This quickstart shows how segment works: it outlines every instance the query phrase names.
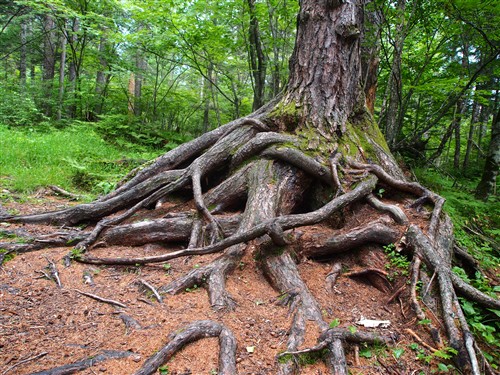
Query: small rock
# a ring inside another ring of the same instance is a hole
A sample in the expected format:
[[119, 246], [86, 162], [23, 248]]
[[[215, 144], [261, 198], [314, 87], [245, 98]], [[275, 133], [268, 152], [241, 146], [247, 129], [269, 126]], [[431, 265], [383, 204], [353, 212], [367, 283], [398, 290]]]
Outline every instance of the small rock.
[[141, 361], [141, 357], [139, 356], [134, 356], [132, 359], [133, 361], [137, 363]]
[[98, 371], [102, 372], [106, 372], [108, 370], [106, 368], [102, 367], [98, 369], [100, 370]]

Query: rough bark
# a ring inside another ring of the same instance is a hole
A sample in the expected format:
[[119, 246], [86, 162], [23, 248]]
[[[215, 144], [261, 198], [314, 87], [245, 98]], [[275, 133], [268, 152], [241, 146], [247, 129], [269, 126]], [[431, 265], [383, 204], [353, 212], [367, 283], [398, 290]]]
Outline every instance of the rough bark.
[[362, 11], [357, 1], [345, 3], [337, 7], [327, 6], [326, 2], [303, 1], [297, 21], [297, 32], [295, 48], [290, 61], [290, 74], [288, 86], [284, 99], [284, 106], [293, 106], [300, 109], [299, 126], [304, 128], [311, 127], [313, 131], [330, 140], [336, 132], [345, 133], [345, 124], [350, 116], [355, 115], [355, 110], [360, 104], [360, 94], [361, 64], [359, 39], [362, 28]]

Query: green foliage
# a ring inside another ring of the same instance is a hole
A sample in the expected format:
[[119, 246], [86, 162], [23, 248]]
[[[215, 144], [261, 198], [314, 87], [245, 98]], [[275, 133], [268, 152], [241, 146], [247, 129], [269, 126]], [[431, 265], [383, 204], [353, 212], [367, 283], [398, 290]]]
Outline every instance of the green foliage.
[[295, 359], [299, 366], [303, 366], [312, 365], [318, 362], [323, 360], [328, 354], [328, 349], [324, 349], [322, 350], [313, 352], [303, 353], [296, 355], [287, 354], [278, 357], [278, 363], [286, 363], [291, 361]]
[[166, 375], [170, 374], [170, 371], [168, 366], [167, 365], [163, 365], [158, 368], [159, 373], [162, 375]]
[[96, 130], [105, 140], [118, 147], [132, 151], [144, 151], [152, 149], [166, 151], [170, 150], [193, 138], [188, 135], [183, 135], [177, 132], [163, 130], [159, 124], [151, 123], [143, 123], [139, 119], [125, 115], [108, 115], [103, 117], [96, 125]]
[[11, 126], [18, 127], [22, 127], [31, 129], [36, 128], [46, 128], [48, 119], [37, 106], [33, 99], [25, 93], [20, 92], [10, 89], [5, 89], [4, 85], [4, 89], [0, 91], [0, 123]]
[[403, 276], [408, 276], [409, 272], [409, 267], [410, 263], [408, 259], [404, 255], [399, 252], [394, 244], [390, 244], [383, 247], [384, 251], [388, 257], [389, 263], [385, 265], [386, 269], [391, 271], [390, 272], [387, 278], [391, 281], [400, 275]]
[[15, 258], [15, 253], [7, 251], [6, 249], [1, 249], [0, 247], [0, 266], [4, 263], [9, 261]]

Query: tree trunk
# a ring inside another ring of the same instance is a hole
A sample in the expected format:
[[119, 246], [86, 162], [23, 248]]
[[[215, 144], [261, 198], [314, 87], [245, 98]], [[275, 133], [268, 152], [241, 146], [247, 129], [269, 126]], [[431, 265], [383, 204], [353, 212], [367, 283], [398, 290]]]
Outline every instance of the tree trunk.
[[366, 99], [366, 105], [371, 114], [374, 115], [378, 76], [378, 69], [380, 61], [379, 55], [381, 44], [380, 46], [381, 24], [381, 12], [377, 9], [365, 12], [365, 27], [363, 31], [363, 37], [361, 45], [362, 69], [362, 78], [364, 91]]
[[59, 73], [59, 88], [58, 105], [57, 120], [61, 120], [62, 117], [65, 86], [65, 80], [66, 58], [66, 48], [67, 42], [66, 25], [66, 21], [64, 24], [64, 29], [62, 37], [61, 48], [60, 66]]
[[264, 103], [265, 98], [264, 96], [266, 76], [266, 71], [267, 61], [263, 51], [259, 28], [259, 24], [255, 8], [255, 0], [247, 0], [250, 18], [249, 31], [249, 49], [250, 65], [252, 70], [254, 95], [253, 98], [253, 109], [254, 111], [261, 107]]
[[71, 50], [71, 59], [69, 65], [68, 72], [69, 90], [72, 95], [71, 103], [68, 106], [68, 116], [72, 119], [76, 118], [77, 112], [77, 104], [79, 96], [78, 90], [79, 70], [79, 58], [82, 58], [78, 54], [78, 33], [80, 29], [80, 21], [76, 18], [72, 20], [71, 30], [68, 34], [67, 41]]
[[142, 91], [143, 75], [146, 68], [146, 62], [144, 58], [138, 50], [136, 56], [135, 65], [136, 69], [134, 87], [134, 116], [141, 116], [142, 112]]
[[361, 76], [360, 37], [362, 26], [362, 9], [354, 2], [346, 3], [339, 6], [329, 1], [323, 2], [303, 1], [297, 21], [297, 30], [296, 43], [290, 62], [290, 73], [288, 86], [283, 101], [285, 107], [293, 106], [299, 113], [298, 118], [298, 126], [302, 128], [310, 128], [327, 139], [331, 139], [337, 134], [345, 133], [347, 120], [360, 108], [364, 108], [364, 100], [361, 89]]
[[109, 82], [110, 76], [107, 72], [109, 68], [106, 54], [107, 52], [107, 44], [108, 42], [106, 37], [102, 35], [99, 42], [99, 48], [98, 52], [100, 67], [96, 74], [95, 101], [93, 111], [93, 120], [95, 120], [97, 116], [101, 115], [106, 95], [106, 90]]
[[479, 120], [479, 113], [481, 109], [481, 104], [477, 101], [476, 97], [473, 104], [468, 135], [466, 149], [464, 156], [463, 165], [462, 167], [463, 173], [467, 173], [469, 166], [470, 158], [474, 141], [474, 138], [476, 126]]
[[500, 109], [492, 121], [491, 138], [489, 148], [481, 180], [476, 189], [476, 197], [479, 199], [486, 200], [493, 191], [496, 185], [496, 179], [499, 172], [500, 164]]
[[28, 26], [27, 23], [28, 21], [25, 17], [21, 22], [20, 38], [21, 46], [20, 50], [19, 69], [19, 76], [21, 88], [24, 90], [26, 84], [27, 62], [27, 30]]
[[42, 103], [43, 101], [44, 114], [49, 117], [52, 115], [52, 95], [53, 81], [55, 73], [55, 58], [56, 54], [55, 31], [55, 23], [53, 18], [49, 15], [45, 15], [43, 27], [45, 35], [44, 40], [43, 65], [42, 69], [43, 73], [42, 77], [43, 81], [43, 96]]
[[406, 0], [398, 0], [397, 10], [401, 21], [396, 28], [396, 34], [393, 49], [393, 58], [389, 83], [389, 98], [387, 108], [384, 113], [385, 117], [385, 133], [386, 139], [390, 148], [393, 149], [397, 140], [399, 128], [398, 119], [402, 101], [402, 73], [401, 66], [403, 47], [406, 36], [405, 18], [404, 15], [406, 4]]

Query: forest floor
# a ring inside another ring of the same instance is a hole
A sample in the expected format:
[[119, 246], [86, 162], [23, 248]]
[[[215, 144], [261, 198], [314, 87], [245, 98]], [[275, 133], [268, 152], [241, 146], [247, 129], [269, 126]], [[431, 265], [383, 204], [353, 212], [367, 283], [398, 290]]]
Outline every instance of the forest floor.
[[[217, 255], [172, 260], [168, 264], [134, 267], [91, 266], [75, 262], [68, 267], [63, 266], [63, 258], [72, 248], [55, 248], [17, 255], [0, 267], [0, 374], [29, 374], [93, 357], [106, 350], [129, 351], [134, 353], [127, 358], [104, 360], [85, 370], [81, 374], [127, 375], [136, 371], [146, 359], [165, 345], [169, 334], [196, 320], [211, 320], [223, 322], [235, 335], [238, 342], [237, 363], [239, 374], [276, 374], [277, 353], [286, 350], [287, 334], [291, 321], [288, 306], [281, 305], [279, 292], [271, 288], [256, 265], [250, 246], [241, 264], [227, 280], [227, 289], [238, 305], [234, 311], [216, 312], [211, 308], [205, 291], [201, 286], [177, 295], [165, 295], [163, 303], [156, 301], [151, 293], [145, 292], [140, 279], [158, 288], [191, 270], [209, 262]], [[325, 321], [336, 321], [342, 327], [387, 335], [398, 334], [400, 340], [396, 347], [361, 347], [359, 359], [353, 347], [347, 347], [347, 359], [351, 374], [429, 374], [437, 362], [426, 363], [418, 359], [416, 350], [425, 350], [406, 329], [411, 329], [428, 344], [431, 339], [410, 309], [408, 294], [404, 292], [391, 303], [386, 303], [393, 292], [383, 293], [362, 279], [340, 276], [332, 292], [326, 289], [325, 279], [331, 269], [331, 264], [302, 260], [298, 266], [301, 275], [322, 307]], [[188, 345], [165, 366], [160, 374], [215, 374], [218, 366], [218, 343], [216, 338], [210, 338]], [[36, 195], [21, 199], [11, 194], [0, 204], [4, 209], [26, 213], [59, 209], [72, 203], [42, 191]], [[133, 255], [138, 256], [158, 254], [166, 250], [160, 246], [128, 247], [115, 247], [91, 250], [94, 255], [119, 256]], [[42, 275], [50, 260], [55, 263], [59, 271], [62, 288]], [[50, 227], [0, 223], [6, 229], [21, 229], [40, 234], [54, 230]], [[363, 328], [356, 323], [362, 318], [391, 321], [389, 328]], [[303, 374], [327, 374], [321, 361], [312, 361], [303, 368]], [[123, 303], [127, 308], [117, 307], [83, 296], [78, 290]], [[358, 268], [356, 252], [340, 258], [345, 271]], [[315, 346], [318, 333], [311, 325], [304, 347]], [[406, 280], [400, 277], [393, 281], [393, 290], [404, 284]], [[140, 325], [131, 325], [129, 317]]]

